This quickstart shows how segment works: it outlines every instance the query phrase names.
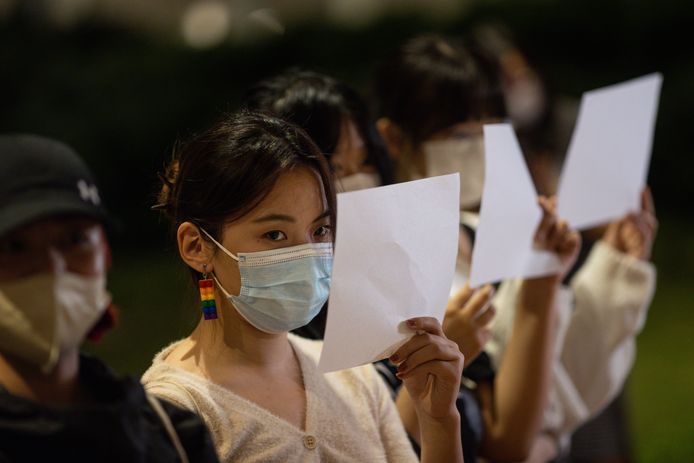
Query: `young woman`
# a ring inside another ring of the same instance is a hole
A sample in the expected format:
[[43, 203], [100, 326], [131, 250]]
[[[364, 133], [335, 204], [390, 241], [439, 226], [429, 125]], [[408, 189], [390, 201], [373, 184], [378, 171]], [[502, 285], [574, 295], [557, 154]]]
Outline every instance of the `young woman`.
[[[222, 461], [412, 461], [416, 459], [388, 391], [371, 365], [324, 375], [315, 369], [322, 344], [287, 333], [308, 323], [326, 302], [330, 283], [335, 202], [333, 183], [327, 162], [302, 129], [271, 116], [245, 112], [226, 118], [194, 139], [178, 152], [167, 174], [159, 207], [167, 212], [172, 221], [180, 255], [196, 281], [202, 279], [203, 300], [214, 300], [215, 310], [207, 302], [200, 322], [191, 335], [162, 350], [142, 379], [149, 392], [201, 413], [211, 430]], [[454, 407], [464, 360], [456, 344], [445, 337], [436, 319], [416, 318], [406, 322], [418, 333], [392, 356], [411, 399], [401, 404], [417, 417], [422, 444], [422, 461], [462, 461], [459, 414]]]
[[[480, 454], [492, 459], [522, 460], [532, 452], [537, 461], [550, 459], [564, 447], [571, 432], [581, 423], [600, 410], [620, 389], [634, 359], [635, 337], [643, 325], [654, 288], [655, 270], [647, 260], [657, 225], [649, 194], [645, 193], [643, 209], [614, 223], [601, 242], [594, 247], [586, 262], [571, 281], [570, 288], [562, 288], [555, 307], [558, 336], [552, 356], [549, 402], [542, 408], [531, 407], [526, 397], [510, 394], [511, 400], [493, 405], [498, 414], [485, 417], [485, 433]], [[484, 164], [482, 124], [503, 120], [506, 116], [498, 71], [493, 60], [469, 44], [436, 36], [420, 36], [408, 41], [381, 65], [374, 86], [378, 115], [377, 127], [398, 166], [398, 177], [403, 180], [459, 171], [461, 176], [461, 242], [457, 273], [463, 281], [468, 271], [472, 245], [470, 231], [474, 231], [482, 191]], [[487, 347], [498, 373], [493, 389], [504, 389], [505, 378], [514, 377], [537, 363], [527, 348], [519, 348], [516, 342], [525, 330], [520, 327], [522, 313], [516, 307], [522, 295], [519, 291], [524, 282], [511, 281], [502, 283], [493, 301], [498, 313], [492, 325], [493, 338]], [[448, 330], [449, 337], [456, 340], [456, 335]], [[509, 355], [516, 356], [516, 361], [509, 361]], [[512, 449], [500, 455], [502, 449]]]
[[59, 142], [35, 136], [0, 136], [0, 282], [0, 461], [66, 461], [143, 462], [218, 461], [208, 433], [199, 418], [193, 414], [147, 396], [138, 381], [132, 378], [118, 379], [100, 360], [79, 354], [79, 347], [86, 337], [97, 338], [112, 325], [114, 311], [106, 285], [106, 273], [110, 264], [110, 251], [104, 227], [109, 220], [90, 172], [73, 150]]
[[245, 104], [248, 109], [271, 114], [291, 122], [304, 129], [328, 160], [336, 179], [336, 185], [339, 191], [349, 191], [391, 184], [394, 180], [391, 160], [381, 146], [377, 144], [365, 104], [357, 92], [349, 86], [329, 76], [312, 71], [293, 68], [257, 83], [247, 92]]

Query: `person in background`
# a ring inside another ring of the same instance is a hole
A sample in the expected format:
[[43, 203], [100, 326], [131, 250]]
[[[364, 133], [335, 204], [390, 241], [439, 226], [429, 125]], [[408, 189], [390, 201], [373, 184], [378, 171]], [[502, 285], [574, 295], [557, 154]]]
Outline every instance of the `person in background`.
[[0, 353], [0, 462], [43, 461], [157, 462], [218, 461], [205, 425], [194, 414], [148, 396], [135, 378], [117, 378], [100, 360], [79, 353], [79, 349], [86, 337], [96, 341], [114, 324], [116, 311], [106, 287], [106, 279], [111, 257], [106, 231], [111, 221], [101, 201], [98, 189], [88, 168], [72, 149], [57, 141], [33, 135], [1, 135], [0, 140]]
[[271, 114], [291, 122], [305, 130], [328, 160], [337, 181], [336, 185], [339, 191], [349, 191], [391, 184], [394, 179], [391, 160], [381, 146], [377, 144], [366, 106], [358, 93], [348, 85], [329, 76], [314, 71], [292, 68], [259, 82], [249, 89], [244, 100], [244, 106], [250, 110]]
[[[558, 320], [556, 348], [553, 353], [552, 378], [549, 395], [537, 433], [515, 447], [518, 451], [500, 457], [493, 449], [514, 448], [508, 439], [514, 428], [502, 424], [504, 415], [500, 412], [498, 426], [489, 423], [480, 454], [490, 459], [548, 461], [565, 451], [571, 434], [579, 425], [600, 411], [621, 389], [635, 357], [635, 337], [642, 328], [655, 285], [655, 269], [648, 260], [657, 225], [650, 194], [645, 191], [642, 208], [610, 225], [610, 231], [593, 248], [585, 263], [558, 295], [554, 309]], [[378, 119], [377, 127], [397, 165], [397, 176], [401, 180], [458, 172], [461, 176], [461, 243], [457, 268], [458, 284], [467, 277], [484, 177], [483, 124], [503, 121], [507, 117], [499, 71], [493, 58], [479, 48], [462, 41], [430, 35], [410, 39], [380, 65], [373, 87]], [[518, 330], [518, 291], [523, 281], [503, 281], [493, 301], [498, 313], [491, 326], [493, 335], [485, 349], [490, 355], [497, 373], [495, 388], [500, 387], [501, 372], [507, 367], [513, 367], [506, 357], [515, 351], [510, 342]], [[517, 401], [509, 416], [528, 408]]]
[[[288, 333], [310, 322], [327, 300], [331, 277], [335, 196], [332, 175], [327, 161], [303, 130], [285, 121], [266, 114], [243, 112], [224, 118], [178, 150], [165, 174], [158, 207], [170, 217], [181, 257], [201, 290], [202, 308], [199, 324], [189, 336], [161, 350], [142, 379], [148, 391], [201, 414], [211, 430], [222, 461], [417, 461], [386, 386], [371, 365], [322, 375], [316, 368], [322, 343]], [[445, 337], [437, 319], [422, 317], [405, 321], [415, 335], [391, 356], [409, 395], [399, 405], [417, 417], [422, 444], [422, 461], [463, 462], [459, 415], [454, 406], [464, 360], [456, 344]]]
[[[556, 193], [562, 161], [566, 153], [578, 110], [578, 101], [556, 95], [543, 79], [538, 67], [512, 39], [510, 32], [497, 25], [488, 24], [475, 28], [473, 35], [477, 43], [491, 54], [499, 64], [503, 90], [507, 107], [535, 184], [539, 193], [548, 196]], [[626, 463], [631, 460], [630, 436], [627, 409], [628, 403], [624, 389], [611, 402], [602, 411], [572, 432], [570, 448], [559, 460], [565, 461]], [[581, 267], [594, 246], [606, 234], [607, 226], [599, 226], [582, 231], [582, 248], [575, 266], [566, 277], [568, 282]], [[615, 224], [613, 229], [606, 239], [613, 242]], [[642, 259], [641, 253], [636, 253], [637, 259]]]

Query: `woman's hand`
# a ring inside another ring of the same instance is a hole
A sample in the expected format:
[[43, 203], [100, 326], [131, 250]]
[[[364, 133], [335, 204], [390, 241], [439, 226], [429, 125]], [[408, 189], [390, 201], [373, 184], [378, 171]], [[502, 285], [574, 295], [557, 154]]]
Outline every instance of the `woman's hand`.
[[491, 336], [488, 325], [495, 315], [496, 311], [490, 302], [493, 296], [493, 287], [488, 285], [476, 290], [471, 289], [467, 284], [449, 299], [443, 324], [443, 330], [447, 337], [458, 345], [459, 349], [464, 356], [466, 366], [478, 356]]
[[399, 366], [396, 375], [403, 382], [419, 417], [420, 427], [423, 420], [445, 421], [455, 417], [459, 420], [456, 404], [464, 362], [464, 357], [456, 343], [446, 338], [438, 321], [431, 317], [421, 317], [407, 320], [407, 326], [418, 333], [397, 350], [389, 359]]
[[650, 256], [653, 242], [657, 232], [658, 222], [650, 189], [647, 186], [642, 193], [642, 207], [640, 211], [636, 213], [631, 213], [619, 220], [611, 223], [603, 236], [603, 240], [617, 250], [634, 258], [648, 260]]
[[571, 268], [575, 262], [580, 249], [581, 241], [579, 233], [571, 229], [566, 221], [559, 220], [556, 215], [556, 197], [548, 198], [540, 195], [538, 202], [543, 211], [543, 216], [537, 230], [534, 238], [536, 248], [545, 250], [556, 253], [560, 260], [562, 265], [558, 275], [560, 282]]

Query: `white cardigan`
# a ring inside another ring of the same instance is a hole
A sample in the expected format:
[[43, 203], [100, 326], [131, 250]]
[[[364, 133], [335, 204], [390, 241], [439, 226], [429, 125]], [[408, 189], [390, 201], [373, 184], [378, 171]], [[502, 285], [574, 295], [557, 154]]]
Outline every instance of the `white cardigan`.
[[[594, 246], [586, 261], [570, 282], [570, 287], [562, 287], [555, 301], [558, 327], [555, 347], [552, 382], [550, 386], [548, 402], [544, 412], [543, 430], [557, 437], [560, 444], [565, 445], [573, 431], [580, 425], [599, 413], [621, 390], [635, 359], [636, 348], [635, 339], [645, 323], [646, 315], [655, 290], [656, 271], [654, 265], [619, 252], [600, 240]], [[485, 348], [496, 368], [500, 365], [513, 325], [520, 280], [503, 281], [493, 300], [497, 315], [491, 324], [492, 338]]]
[[307, 396], [306, 429], [302, 430], [265, 409], [202, 377], [166, 363], [165, 359], [178, 343], [168, 346], [155, 356], [153, 364], [141, 378], [147, 391], [182, 407], [196, 412], [203, 418], [211, 432], [221, 462], [301, 462], [324, 461], [357, 462], [402, 462], [417, 461], [388, 390], [372, 365], [326, 374], [319, 373], [316, 368], [322, 343], [301, 338], [290, 334], [289, 339], [299, 360]]

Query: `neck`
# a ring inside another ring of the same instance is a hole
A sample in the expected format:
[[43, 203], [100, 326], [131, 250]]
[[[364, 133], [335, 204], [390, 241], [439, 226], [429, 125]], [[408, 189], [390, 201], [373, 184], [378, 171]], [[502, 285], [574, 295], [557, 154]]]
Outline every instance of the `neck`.
[[207, 372], [213, 372], [221, 368], [232, 366], [259, 368], [269, 371], [283, 371], [294, 355], [286, 333], [271, 334], [260, 331], [244, 320], [229, 301], [218, 298], [221, 303], [219, 310], [219, 319], [212, 321], [201, 320], [189, 339], [196, 345], [193, 349], [199, 352], [203, 369]]
[[27, 399], [51, 405], [69, 405], [85, 401], [85, 396], [79, 382], [79, 354], [77, 348], [61, 352], [57, 363], [51, 371], [44, 373], [36, 366], [14, 356], [10, 355], [0, 354], [0, 384], [12, 394]]

